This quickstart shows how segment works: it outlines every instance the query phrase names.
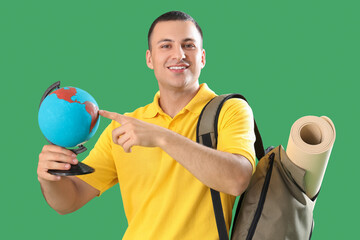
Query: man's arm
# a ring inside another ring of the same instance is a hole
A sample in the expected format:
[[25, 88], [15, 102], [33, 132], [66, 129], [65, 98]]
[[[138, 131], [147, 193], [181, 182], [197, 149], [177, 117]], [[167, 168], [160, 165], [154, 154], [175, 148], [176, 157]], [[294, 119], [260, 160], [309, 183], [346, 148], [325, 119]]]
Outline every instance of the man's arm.
[[169, 131], [169, 133], [163, 135], [163, 137], [160, 141], [159, 147], [160, 147], [182, 165], [197, 178], [206, 185], [218, 191], [237, 196], [241, 195], [246, 189], [250, 181], [252, 174], [252, 164], [243, 156], [220, 151], [201, 145], [177, 133]]
[[247, 187], [250, 181], [252, 173], [252, 164], [243, 156], [220, 151], [203, 146], [183, 136], [165, 128], [152, 124], [141, 121], [137, 119], [111, 112], [103, 111], [99, 111], [100, 115], [119, 122], [121, 126], [113, 131], [113, 142], [123, 147], [126, 152], [131, 152], [131, 146], [157, 147], [161, 148], [182, 165], [198, 179], [206, 185], [216, 190], [236, 196], [241, 194]]
[[99, 194], [99, 191], [83, 181], [75, 177], [65, 177], [55, 176], [48, 173], [48, 169], [66, 170], [70, 168], [70, 164], [77, 164], [76, 156], [69, 150], [53, 145], [47, 145], [43, 147], [42, 151], [39, 155], [39, 160], [37, 172], [38, 174], [38, 179], [41, 185], [41, 189], [44, 196], [49, 205], [60, 214], [65, 214], [73, 212], [80, 208], [93, 198]]

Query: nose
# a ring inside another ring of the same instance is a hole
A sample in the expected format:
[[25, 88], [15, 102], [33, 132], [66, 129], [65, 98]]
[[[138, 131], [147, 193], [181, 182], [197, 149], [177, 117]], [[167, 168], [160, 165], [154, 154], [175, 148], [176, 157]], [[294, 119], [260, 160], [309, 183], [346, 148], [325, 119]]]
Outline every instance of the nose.
[[180, 45], [178, 46], [173, 48], [173, 58], [179, 61], [180, 60], [184, 59], [185, 57], [185, 53], [182, 46]]

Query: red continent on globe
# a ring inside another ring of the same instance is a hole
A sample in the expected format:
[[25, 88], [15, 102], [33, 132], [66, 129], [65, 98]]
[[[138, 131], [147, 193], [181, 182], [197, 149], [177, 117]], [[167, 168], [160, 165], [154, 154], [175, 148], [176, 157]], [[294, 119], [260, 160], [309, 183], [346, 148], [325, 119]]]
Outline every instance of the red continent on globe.
[[50, 95], [52, 94], [56, 94], [58, 98], [66, 101], [70, 103], [74, 103], [85, 104], [85, 108], [88, 113], [90, 114], [92, 121], [91, 119], [90, 131], [88, 132], [91, 132], [97, 121], [98, 117], [98, 108], [94, 103], [87, 101], [86, 101], [83, 103], [80, 102], [76, 100], [74, 102], [71, 98], [76, 95], [77, 91], [76, 88], [70, 87], [66, 88], [68, 89], [62, 88], [61, 88], [51, 93]]

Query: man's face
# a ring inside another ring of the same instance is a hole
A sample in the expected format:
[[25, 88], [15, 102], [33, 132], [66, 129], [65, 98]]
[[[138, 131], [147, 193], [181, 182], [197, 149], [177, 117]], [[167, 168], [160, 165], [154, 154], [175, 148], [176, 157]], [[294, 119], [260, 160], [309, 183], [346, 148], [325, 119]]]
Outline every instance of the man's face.
[[205, 50], [202, 49], [202, 38], [195, 25], [195, 24], [190, 21], [164, 21], [156, 24], [150, 39], [151, 50], [147, 50], [146, 55], [147, 63], [148, 67], [154, 70], [154, 74], [158, 81], [160, 90], [163, 89], [182, 89], [198, 85], [198, 80], [201, 70], [205, 65]]

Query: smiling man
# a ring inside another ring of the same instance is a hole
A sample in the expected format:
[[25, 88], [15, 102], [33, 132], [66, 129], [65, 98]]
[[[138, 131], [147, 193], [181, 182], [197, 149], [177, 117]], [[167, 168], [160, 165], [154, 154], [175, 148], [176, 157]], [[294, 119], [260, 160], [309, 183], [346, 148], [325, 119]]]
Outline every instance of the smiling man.
[[130, 113], [123, 115], [114, 112], [100, 111], [100, 115], [113, 120], [100, 137], [94, 148], [84, 162], [97, 170], [92, 174], [75, 177], [58, 177], [48, 174], [47, 169], [67, 169], [77, 161], [71, 151], [55, 146], [45, 146], [39, 156], [38, 177], [45, 197], [50, 206], [61, 214], [73, 212], [114, 185], [119, 182], [125, 211], [128, 222], [128, 228], [123, 239], [219, 239], [211, 199], [210, 188], [218, 190], [221, 194], [227, 228], [229, 230], [232, 217], [232, 209], [236, 196], [241, 194], [248, 186], [254, 167], [254, 152], [253, 145], [255, 138], [253, 131], [253, 114], [247, 103], [239, 99], [231, 99], [225, 103], [219, 117], [218, 136], [218, 149], [214, 150], [196, 143], [196, 124], [202, 108], [216, 95], [206, 84], [199, 84], [200, 71], [205, 65], [205, 51], [203, 47], [203, 38], [201, 29], [192, 17], [182, 12], [175, 11], [164, 14], [155, 20], [150, 28], [148, 36], [149, 48], [146, 53], [147, 66], [153, 70], [159, 86], [159, 92], [155, 94], [153, 102]]

